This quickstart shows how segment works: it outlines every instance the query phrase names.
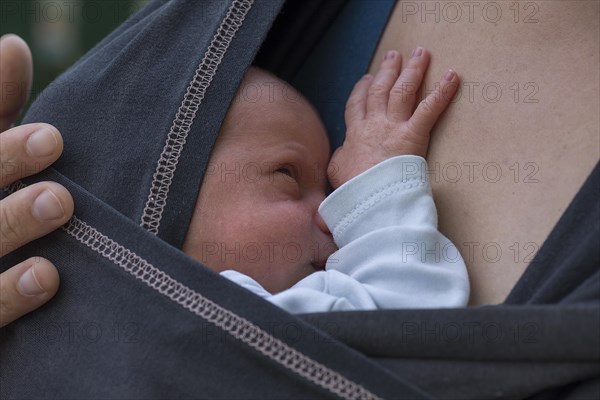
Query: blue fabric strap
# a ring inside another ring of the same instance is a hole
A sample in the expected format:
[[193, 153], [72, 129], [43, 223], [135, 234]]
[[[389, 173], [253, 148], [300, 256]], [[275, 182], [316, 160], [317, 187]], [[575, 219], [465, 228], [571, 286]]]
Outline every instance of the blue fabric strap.
[[345, 133], [344, 110], [346, 101], [355, 83], [367, 70], [378, 43], [380, 37], [395, 3], [395, 0], [351, 0], [344, 7], [336, 20], [297, 74], [292, 80], [292, 84], [297, 88], [315, 105], [322, 117], [328, 131], [333, 150], [343, 143]]

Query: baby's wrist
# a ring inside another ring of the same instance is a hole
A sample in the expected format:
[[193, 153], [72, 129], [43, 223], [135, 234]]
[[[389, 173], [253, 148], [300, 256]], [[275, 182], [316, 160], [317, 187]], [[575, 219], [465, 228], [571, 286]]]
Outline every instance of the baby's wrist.
[[349, 179], [346, 183], [363, 175], [368, 176], [375, 176], [375, 172], [373, 170], [383, 164], [392, 164], [396, 166], [396, 180], [404, 182], [410, 180], [419, 179], [423, 181], [427, 181], [427, 164], [425, 158], [414, 154], [400, 154], [383, 158], [378, 161], [374, 161], [369, 164], [364, 164], [366, 168]]
[[421, 160], [418, 162], [425, 162], [425, 158], [420, 155], [405, 153], [407, 154], [398, 154], [374, 156], [370, 156], [367, 158], [353, 158], [343, 159], [338, 163], [333, 157], [328, 168], [328, 176], [332, 186], [335, 189], [358, 176], [386, 161], [398, 157], [415, 157], [415, 160]]

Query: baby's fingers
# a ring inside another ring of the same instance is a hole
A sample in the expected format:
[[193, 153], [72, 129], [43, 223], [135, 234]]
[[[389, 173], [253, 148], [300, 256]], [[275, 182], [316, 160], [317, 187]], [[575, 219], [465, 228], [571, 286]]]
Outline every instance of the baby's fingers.
[[390, 92], [399, 75], [401, 66], [401, 56], [397, 51], [391, 50], [386, 53], [379, 69], [373, 79], [368, 91], [367, 106], [367, 116], [381, 114], [385, 116], [387, 111]]
[[413, 113], [417, 92], [422, 83], [423, 77], [428, 66], [430, 57], [426, 49], [418, 46], [413, 52], [405, 67], [401, 73], [390, 93], [389, 104], [387, 112], [388, 118], [395, 121], [407, 121]]
[[372, 79], [372, 75], [365, 75], [356, 83], [350, 96], [346, 104], [345, 113], [345, 117], [346, 125], [349, 126], [353, 121], [365, 119], [367, 98], [368, 92]]
[[410, 126], [413, 133], [420, 136], [428, 136], [431, 130], [437, 121], [440, 115], [447, 107], [457, 91], [459, 83], [459, 79], [456, 73], [452, 70], [448, 70], [433, 92], [426, 97], [418, 106], [413, 115], [409, 121]]

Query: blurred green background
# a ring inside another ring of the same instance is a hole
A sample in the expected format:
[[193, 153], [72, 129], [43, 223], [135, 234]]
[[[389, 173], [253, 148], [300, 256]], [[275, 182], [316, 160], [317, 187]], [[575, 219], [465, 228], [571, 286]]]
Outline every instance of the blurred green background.
[[29, 101], [31, 103], [47, 85], [109, 33], [118, 26], [133, 13], [150, 0], [0, 0], [0, 35], [15, 33], [22, 37], [29, 45], [32, 51], [34, 66], [34, 78]]

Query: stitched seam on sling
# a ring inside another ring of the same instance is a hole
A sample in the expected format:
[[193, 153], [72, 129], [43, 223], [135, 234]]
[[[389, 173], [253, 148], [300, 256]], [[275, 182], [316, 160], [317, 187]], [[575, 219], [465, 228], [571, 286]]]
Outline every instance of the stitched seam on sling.
[[18, 180], [14, 182], [7, 186], [2, 188], [4, 190], [8, 193], [11, 194], [28, 186], [21, 181]]
[[[345, 399], [378, 399], [380, 398], [362, 386], [346, 378], [340, 374], [289, 346], [250, 321], [217, 304], [176, 280], [135, 253], [111, 239], [74, 215], [61, 229], [89, 248], [112, 262], [150, 287], [194, 314], [206, 320], [265, 356], [309, 381]], [[10, 194], [27, 186], [19, 180], [2, 189]]]
[[165, 145], [158, 161], [145, 207], [142, 213], [140, 225], [151, 233], [158, 235], [160, 224], [167, 201], [170, 187], [189, 132], [194, 121], [197, 112], [222, 60], [232, 41], [253, 4], [255, 0], [234, 0], [226, 15], [213, 38], [188, 87], [166, 139]]
[[295, 373], [345, 399], [378, 399], [378, 397], [363, 387], [349, 380], [338, 373], [289, 346], [246, 319], [224, 308], [179, 282], [130, 250], [124, 247], [74, 216], [63, 229], [77, 240], [111, 261], [152, 288], [188, 310], [220, 328], [232, 336]]

